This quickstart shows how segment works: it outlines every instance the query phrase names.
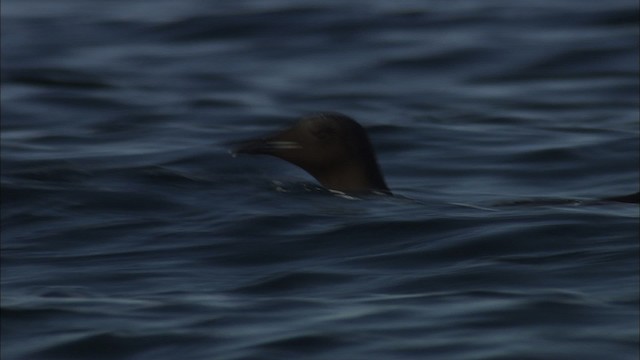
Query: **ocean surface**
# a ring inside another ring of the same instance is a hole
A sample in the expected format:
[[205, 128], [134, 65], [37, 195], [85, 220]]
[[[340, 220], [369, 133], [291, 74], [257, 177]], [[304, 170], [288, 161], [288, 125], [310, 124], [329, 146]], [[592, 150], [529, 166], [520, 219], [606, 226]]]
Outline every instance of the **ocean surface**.
[[[592, 201], [639, 190], [639, 5], [637, 0], [340, 1], [336, 0], [155, 1], [3, 0], [1, 11], [1, 356], [2, 360], [113, 359], [135, 360], [362, 359], [639, 359], [639, 211], [638, 205]], [[229, 155], [232, 143], [285, 128], [303, 114], [336, 110], [357, 119], [369, 133], [393, 196], [343, 196], [324, 190], [306, 172], [273, 157]]]

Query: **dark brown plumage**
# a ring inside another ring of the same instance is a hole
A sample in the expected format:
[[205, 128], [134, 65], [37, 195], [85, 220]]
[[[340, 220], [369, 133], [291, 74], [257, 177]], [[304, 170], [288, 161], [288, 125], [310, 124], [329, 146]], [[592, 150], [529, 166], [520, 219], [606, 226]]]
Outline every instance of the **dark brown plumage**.
[[269, 136], [244, 142], [235, 150], [236, 153], [263, 154], [275, 156], [298, 166], [306, 171], [328, 189], [351, 193], [358, 193], [375, 192], [392, 194], [386, 184], [377, 161], [374, 150], [364, 128], [348, 116], [337, 113], [319, 113], [302, 118], [291, 127], [279, 133]]

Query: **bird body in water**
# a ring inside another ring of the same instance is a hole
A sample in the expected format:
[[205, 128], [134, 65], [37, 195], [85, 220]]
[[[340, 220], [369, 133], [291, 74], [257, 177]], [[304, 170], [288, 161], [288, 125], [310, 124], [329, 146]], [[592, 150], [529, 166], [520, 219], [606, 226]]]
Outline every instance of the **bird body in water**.
[[[374, 149], [364, 128], [350, 117], [339, 113], [332, 112], [314, 114], [302, 118], [291, 127], [275, 134], [261, 138], [249, 140], [241, 143], [234, 153], [261, 154], [275, 156], [298, 166], [306, 171], [328, 189], [352, 194], [367, 193], [392, 194], [386, 183], [376, 157]], [[610, 197], [599, 200], [624, 203], [640, 203], [640, 192], [627, 195]]]
[[235, 152], [251, 154], [265, 154], [275, 156], [298, 166], [306, 171], [321, 183], [326, 188], [348, 193], [360, 193], [373, 192], [391, 194], [382, 174], [372, 145], [363, 127], [348, 116], [336, 113], [320, 113], [303, 118], [290, 128], [270, 136], [244, 142]]

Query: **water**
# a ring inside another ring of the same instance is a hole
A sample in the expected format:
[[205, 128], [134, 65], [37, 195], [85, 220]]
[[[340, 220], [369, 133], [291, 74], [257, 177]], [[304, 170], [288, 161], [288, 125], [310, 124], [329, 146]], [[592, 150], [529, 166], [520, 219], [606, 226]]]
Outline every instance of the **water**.
[[[305, 1], [77, 1], [7, 0], [2, 2], [2, 359], [638, 359], [639, 348], [639, 211], [637, 205], [580, 202], [638, 191], [639, 134], [638, 1]], [[270, 132], [291, 123], [298, 115], [324, 110], [341, 111], [361, 121], [371, 136], [388, 183], [397, 197], [344, 198], [323, 190], [306, 173], [274, 158], [228, 155], [231, 142]], [[572, 201], [535, 205], [541, 199]]]

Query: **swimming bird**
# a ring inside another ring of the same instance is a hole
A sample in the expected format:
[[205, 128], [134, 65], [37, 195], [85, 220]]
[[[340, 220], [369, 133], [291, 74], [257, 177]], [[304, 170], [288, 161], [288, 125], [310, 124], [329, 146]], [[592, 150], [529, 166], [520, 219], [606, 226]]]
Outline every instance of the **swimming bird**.
[[234, 153], [259, 154], [271, 155], [282, 159], [300, 167], [311, 175], [328, 189], [347, 193], [372, 193], [391, 194], [382, 174], [372, 145], [363, 127], [350, 117], [339, 113], [331, 113], [325, 112], [311, 115], [302, 118], [291, 127], [273, 135], [262, 138], [245, 141], [236, 149]]
[[[303, 117], [290, 128], [269, 136], [242, 142], [233, 152], [238, 153], [271, 155], [282, 159], [300, 167], [311, 175], [328, 189], [347, 193], [367, 193], [392, 194], [385, 181], [377, 161], [374, 149], [364, 128], [353, 119], [343, 114], [334, 112], [324, 112]], [[627, 203], [640, 203], [640, 192], [627, 195], [603, 198], [598, 201], [605, 201]], [[570, 200], [558, 199], [558, 201], [574, 201]]]

